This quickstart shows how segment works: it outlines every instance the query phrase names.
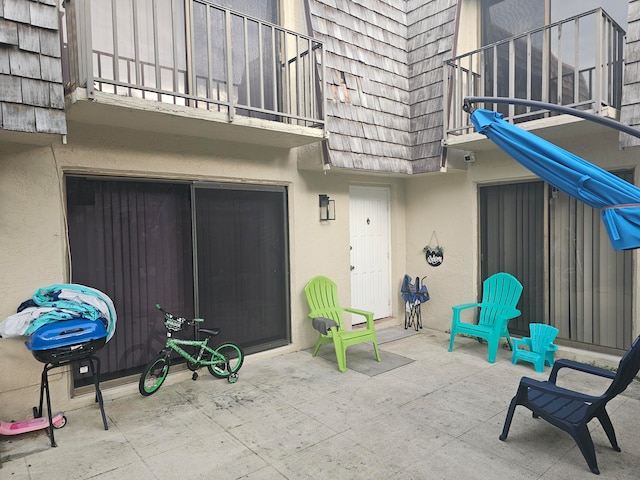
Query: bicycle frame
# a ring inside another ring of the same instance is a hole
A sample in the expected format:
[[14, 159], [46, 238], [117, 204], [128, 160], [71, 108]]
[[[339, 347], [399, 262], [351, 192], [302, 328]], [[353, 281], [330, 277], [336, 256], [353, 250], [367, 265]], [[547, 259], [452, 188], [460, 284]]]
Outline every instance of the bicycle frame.
[[[205, 320], [197, 318], [190, 320], [175, 316], [165, 310], [157, 303], [155, 307], [164, 314], [164, 325], [166, 329], [167, 340], [164, 347], [154, 359], [146, 366], [141, 375], [139, 383], [139, 391], [144, 396], [148, 396], [156, 392], [162, 385], [169, 371], [172, 352], [176, 352], [179, 356], [187, 361], [187, 367], [193, 372], [191, 380], [197, 380], [199, 369], [205, 365], [211, 375], [217, 378], [226, 378], [229, 383], [235, 383], [238, 379], [238, 371], [244, 362], [244, 353], [241, 346], [228, 341], [214, 347], [209, 346], [209, 342], [212, 337], [218, 335], [219, 329], [199, 329], [199, 323]], [[174, 332], [182, 331], [189, 326], [195, 326], [195, 339], [186, 339], [172, 338]], [[185, 349], [192, 346], [195, 350], [193, 355]], [[204, 340], [200, 340], [200, 332], [205, 335]]]
[[[203, 366], [226, 364], [226, 358], [208, 346], [209, 336], [202, 340], [198, 340], [199, 334], [198, 322], [202, 322], [202, 319], [193, 319], [195, 326], [195, 340], [176, 339], [172, 337], [171, 331], [167, 330], [167, 340], [165, 344], [165, 351], [168, 357], [171, 349], [189, 362]], [[198, 347], [198, 355], [195, 357], [181, 347], [184, 346]], [[202, 360], [202, 356], [206, 352], [211, 354], [211, 360]]]
[[[204, 340], [182, 340], [180, 339], [168, 338], [165, 345], [165, 349], [169, 349], [175, 352], [188, 361], [193, 363], [197, 363], [203, 366], [214, 365], [222, 363], [226, 363], [226, 359], [221, 355], [210, 347], [208, 345], [209, 336]], [[198, 357], [194, 357], [181, 347], [183, 346], [188, 346], [199, 347]], [[211, 360], [202, 360], [202, 356], [205, 351], [211, 354]], [[170, 332], [166, 333], [170, 337]]]

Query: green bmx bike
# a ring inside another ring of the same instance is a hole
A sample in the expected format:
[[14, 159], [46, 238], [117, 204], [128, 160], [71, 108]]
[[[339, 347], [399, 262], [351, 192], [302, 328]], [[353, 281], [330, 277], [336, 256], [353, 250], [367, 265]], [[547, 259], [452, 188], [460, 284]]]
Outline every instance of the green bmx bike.
[[[216, 328], [212, 329], [199, 328], [199, 324], [204, 320], [197, 318], [190, 320], [181, 317], [177, 317], [163, 309], [160, 305], [156, 303], [156, 307], [164, 314], [164, 325], [167, 331], [167, 339], [164, 349], [146, 367], [142, 373], [139, 383], [139, 390], [142, 395], [148, 396], [156, 392], [162, 385], [169, 371], [171, 353], [175, 352], [187, 360], [187, 367], [193, 372], [192, 379], [197, 380], [198, 370], [205, 365], [212, 376], [219, 378], [227, 378], [229, 383], [235, 383], [238, 379], [238, 372], [244, 362], [244, 353], [242, 348], [236, 344], [229, 342], [223, 343], [214, 348], [209, 346], [210, 339], [219, 334], [220, 329]], [[195, 326], [195, 339], [191, 340], [173, 338], [171, 333], [180, 331], [189, 326]], [[186, 351], [184, 347], [193, 349], [193, 355]], [[200, 335], [204, 335], [204, 339], [200, 340]]]

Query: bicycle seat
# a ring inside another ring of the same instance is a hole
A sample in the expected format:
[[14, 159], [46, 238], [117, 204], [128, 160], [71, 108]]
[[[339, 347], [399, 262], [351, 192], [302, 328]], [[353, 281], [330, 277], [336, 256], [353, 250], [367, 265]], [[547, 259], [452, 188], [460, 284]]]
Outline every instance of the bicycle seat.
[[215, 336], [219, 334], [220, 330], [219, 328], [209, 329], [201, 328], [200, 327], [199, 332], [205, 334], [209, 336]]

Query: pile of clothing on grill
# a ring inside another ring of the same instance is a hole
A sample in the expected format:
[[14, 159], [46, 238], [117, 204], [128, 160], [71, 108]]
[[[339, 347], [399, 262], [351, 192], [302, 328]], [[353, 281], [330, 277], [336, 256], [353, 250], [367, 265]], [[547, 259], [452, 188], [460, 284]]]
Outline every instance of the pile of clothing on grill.
[[23, 302], [17, 309], [17, 313], [10, 316], [0, 322], [0, 337], [6, 338], [20, 336], [28, 336], [44, 325], [64, 320], [84, 319], [103, 323], [107, 333], [107, 342], [114, 335], [117, 318], [113, 302], [107, 295], [96, 289], [78, 284], [55, 284], [38, 289], [31, 298]]

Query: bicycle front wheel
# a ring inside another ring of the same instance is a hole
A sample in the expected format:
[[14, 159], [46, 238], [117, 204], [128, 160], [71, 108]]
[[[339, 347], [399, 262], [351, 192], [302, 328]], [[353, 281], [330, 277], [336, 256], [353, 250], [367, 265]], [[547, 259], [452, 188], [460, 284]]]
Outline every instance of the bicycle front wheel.
[[144, 396], [148, 396], [156, 392], [160, 388], [164, 381], [169, 370], [169, 361], [167, 357], [163, 355], [160, 355], [151, 362], [146, 367], [141, 376], [139, 383], [139, 391]]
[[243, 364], [244, 358], [244, 353], [242, 348], [236, 344], [227, 342], [217, 346], [214, 350], [217, 355], [213, 356], [212, 360], [216, 359], [219, 360], [207, 367], [212, 376], [219, 378], [227, 378], [236, 374]]

